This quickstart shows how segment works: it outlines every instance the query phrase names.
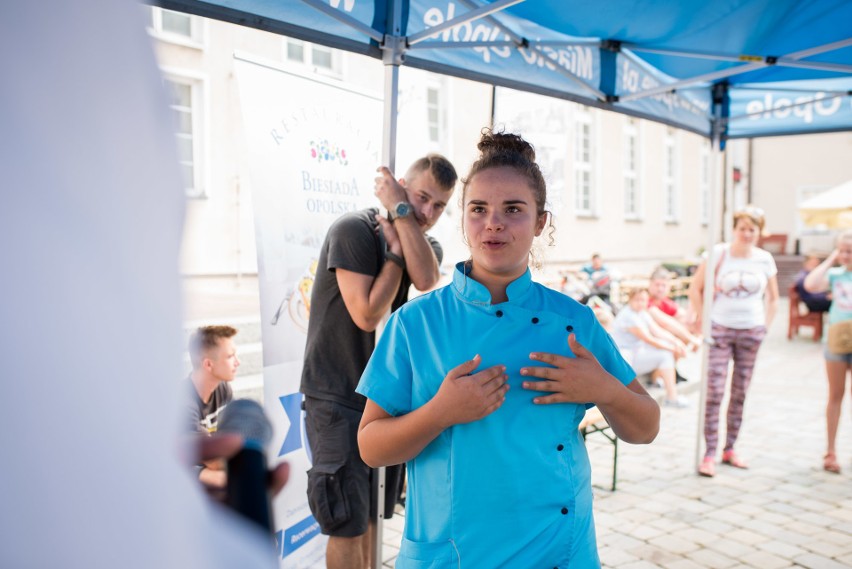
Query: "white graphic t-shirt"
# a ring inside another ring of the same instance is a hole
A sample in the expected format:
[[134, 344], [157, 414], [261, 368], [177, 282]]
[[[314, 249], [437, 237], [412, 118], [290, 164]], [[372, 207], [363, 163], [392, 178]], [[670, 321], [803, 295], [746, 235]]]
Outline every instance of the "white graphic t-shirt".
[[764, 295], [769, 279], [777, 274], [777, 267], [771, 254], [759, 248], [753, 248], [750, 257], [735, 257], [730, 254], [729, 244], [718, 244], [713, 249], [712, 262], [707, 265], [707, 270], [715, 270], [715, 291], [711, 318], [713, 322], [732, 329], [749, 329], [766, 324]]

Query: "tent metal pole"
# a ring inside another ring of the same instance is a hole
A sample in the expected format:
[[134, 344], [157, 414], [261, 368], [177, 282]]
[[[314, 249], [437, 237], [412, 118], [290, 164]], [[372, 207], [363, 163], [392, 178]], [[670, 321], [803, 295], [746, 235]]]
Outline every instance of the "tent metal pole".
[[378, 31], [350, 16], [341, 10], [330, 6], [328, 2], [322, 2], [318, 0], [301, 0], [301, 1], [322, 12], [334, 19], [339, 21], [368, 36], [378, 42], [382, 42], [383, 36]]
[[[415, 45], [410, 45], [409, 49], [413, 50], [426, 49], [439, 49], [460, 48], [483, 47], [494, 47], [499, 48], [503, 47], [514, 48], [523, 43], [524, 37], [517, 40], [501, 40], [461, 41], [448, 41], [430, 40], [421, 42]], [[539, 41], [527, 40], [528, 45], [535, 48], [546, 47], [566, 48], [567, 47], [591, 47], [596, 48], [600, 46], [600, 42], [596, 41], [578, 42], [544, 41]], [[503, 29], [502, 24], [495, 24]]]
[[[675, 90], [682, 87], [705, 81], [712, 81], [739, 74], [770, 65], [775, 65], [781, 62], [786, 66], [793, 67], [793, 62], [810, 56], [832, 51], [852, 45], [852, 38], [842, 40], [796, 52], [783, 56], [777, 57], [770, 63], [768, 58], [755, 62], [690, 78], [620, 97], [620, 103], [647, 97]], [[819, 69], [818, 66], [833, 65], [817, 62], [809, 63], [804, 62], [798, 66]], [[836, 70], [840, 72], [847, 72], [847, 66], [843, 66], [839, 69], [833, 66], [830, 70]], [[633, 46], [633, 51], [639, 51], [641, 47]]]
[[591, 86], [579, 78], [573, 73], [568, 70], [565, 66], [558, 61], [558, 54], [547, 55], [540, 47], [529, 46], [535, 51], [546, 61], [548, 61], [555, 67], [553, 68], [567, 78], [572, 80], [586, 90], [595, 95], [598, 100], [603, 101], [607, 101], [607, 95], [602, 91]]
[[[706, 251], [707, 255], [705, 262], [702, 317], [702, 333], [703, 337], [701, 361], [698, 419], [695, 448], [695, 462], [696, 470], [702, 461], [702, 444], [708, 383], [707, 378], [707, 373], [709, 366], [709, 349], [712, 343], [710, 314], [712, 307], [715, 285], [715, 260], [712, 255], [713, 249], [716, 242], [720, 224], [720, 201], [722, 190], [721, 186], [722, 176], [720, 176], [722, 121], [722, 98], [718, 93], [714, 93], [714, 102], [711, 145], [712, 153], [710, 180], [711, 193], [708, 231]], [[722, 90], [724, 86], [717, 84], [716, 89]]]
[[733, 54], [671, 49], [657, 48], [629, 42], [622, 42], [622, 48], [634, 52], [648, 53], [696, 59], [705, 59], [721, 61], [744, 62], [755, 60], [763, 60], [763, 56], [754, 56], [738, 54]]
[[664, 93], [673, 91], [686, 86], [701, 82], [712, 81], [766, 67], [768, 64], [762, 61], [757, 63], [750, 63], [678, 81], [619, 97], [619, 102], [625, 102], [645, 98]]
[[848, 39], [841, 40], [792, 53], [778, 59], [787, 59], [798, 60], [815, 55], [837, 50], [852, 45], [852, 38], [846, 38]]
[[852, 66], [848, 65], [828, 63], [803, 61], [792, 61], [785, 58], [779, 58], [775, 64], [780, 67], [786, 67], [806, 69], [825, 71], [831, 71], [848, 74], [852, 73]]
[[738, 85], [736, 88], [738, 92], [772, 93], [806, 93], [808, 94], [823, 93], [827, 96], [841, 96], [852, 95], [852, 91], [844, 89], [831, 89], [801, 88], [791, 88], [787, 87], [781, 88], [768, 86], [764, 88], [760, 87], [744, 85]]
[[[598, 100], [603, 101], [608, 100], [606, 94], [588, 84], [560, 63], [557, 56], [549, 57], [542, 49], [553, 42], [532, 42], [514, 31], [499, 20], [491, 15], [484, 15], [484, 19], [502, 30], [510, 39], [514, 44], [514, 48], [520, 49], [524, 48], [536, 51], [541, 58], [550, 62], [558, 72], [594, 95]], [[469, 8], [475, 8], [478, 6], [470, 0], [460, 0], [460, 2]], [[453, 42], [456, 43], [463, 43], [462, 47], [471, 47], [471, 44], [466, 42]], [[575, 44], [563, 44], [566, 45], [579, 45], [584, 44], [589, 45], [589, 42], [578, 42]], [[600, 42], [595, 41], [593, 45], [600, 46]]]
[[446, 30], [454, 27], [489, 15], [511, 6], [522, 2], [526, 0], [497, 0], [492, 3], [478, 7], [458, 17], [446, 21], [436, 26], [428, 28], [414, 34], [408, 35], [408, 44], [413, 45], [432, 37]]
[[[756, 55], [737, 54], [691, 50], [680, 50], [660, 48], [629, 42], [623, 42], [621, 47], [632, 51], [665, 55], [670, 55], [678, 57], [727, 61], [749, 61], [764, 60], [764, 56]], [[852, 38], [804, 50], [777, 59], [777, 65], [781, 65], [785, 62], [796, 61], [809, 56], [837, 50], [852, 45]], [[801, 62], [806, 65], [832, 65], [818, 62]], [[844, 68], [849, 67], [840, 65]]]
[[434, 40], [422, 42], [410, 47], [411, 50], [431, 49], [448, 49], [471, 48], [479, 47], [498, 48], [517, 48], [517, 42], [505, 40], [485, 41], [460, 41], [446, 42]]
[[395, 165], [397, 141], [397, 118], [399, 102], [399, 64], [385, 62], [384, 87], [383, 126], [382, 157], [382, 163], [388, 167], [391, 172], [395, 172]]
[[[672, 95], [692, 104], [685, 95], [691, 90], [695, 90], [699, 89], [703, 90], [707, 89], [706, 85], [698, 83], [688, 85], [683, 85], [676, 91], [672, 91]], [[644, 67], [648, 64], [643, 60], [631, 49], [624, 49], [623, 45], [620, 54], [626, 59], [632, 62], [639, 67]], [[632, 95], [619, 96], [619, 102], [622, 102], [634, 96]], [[648, 91], [644, 91], [641, 96], [643, 96]], [[634, 93], [634, 95], [638, 95], [640, 93]]]
[[[394, 0], [388, 4], [387, 31], [382, 42], [383, 63], [385, 67], [384, 85], [382, 163], [389, 168], [391, 172], [395, 172], [399, 98], [399, 68], [402, 63], [406, 42], [402, 35], [402, 0]], [[374, 525], [372, 555], [370, 562], [372, 569], [380, 569], [382, 565], [384, 513], [385, 509], [386, 467], [380, 467], [377, 471], [377, 504]], [[377, 328], [376, 339], [382, 334], [390, 314], [387, 312]]]

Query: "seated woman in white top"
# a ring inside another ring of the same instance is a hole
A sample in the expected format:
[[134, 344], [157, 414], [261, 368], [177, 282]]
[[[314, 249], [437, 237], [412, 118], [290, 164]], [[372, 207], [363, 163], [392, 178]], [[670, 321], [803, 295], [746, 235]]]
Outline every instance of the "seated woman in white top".
[[627, 305], [621, 309], [612, 324], [611, 334], [622, 355], [631, 365], [637, 375], [652, 373], [652, 379], [662, 379], [666, 394], [665, 404], [670, 406], [686, 407], [685, 399], [677, 397], [675, 364], [676, 359], [685, 355], [686, 349], [684, 343], [655, 323], [647, 308], [649, 296], [647, 289], [637, 288], [630, 293]]

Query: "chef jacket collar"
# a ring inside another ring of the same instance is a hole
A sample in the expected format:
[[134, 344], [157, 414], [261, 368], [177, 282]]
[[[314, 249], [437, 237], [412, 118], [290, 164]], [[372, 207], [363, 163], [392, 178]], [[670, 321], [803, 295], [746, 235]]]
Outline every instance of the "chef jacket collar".
[[[486, 305], [491, 305], [491, 295], [486, 287], [469, 276], [472, 266], [469, 261], [457, 262], [453, 277], [453, 287], [457, 295], [464, 300], [473, 304]], [[508, 285], [507, 290], [507, 303], [512, 304], [520, 303], [525, 295], [531, 290], [532, 284], [531, 272], [528, 268], [522, 275]]]

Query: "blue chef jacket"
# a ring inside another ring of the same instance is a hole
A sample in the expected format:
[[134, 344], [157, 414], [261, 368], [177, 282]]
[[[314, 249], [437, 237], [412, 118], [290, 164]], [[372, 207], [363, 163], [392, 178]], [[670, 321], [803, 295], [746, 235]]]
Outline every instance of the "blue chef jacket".
[[403, 415], [431, 401], [449, 370], [480, 353], [482, 369], [504, 363], [510, 386], [504, 405], [481, 420], [448, 428], [408, 463], [407, 519], [396, 568], [469, 569], [599, 567], [593, 518], [589, 460], [578, 426], [588, 405], [580, 404], [533, 405], [532, 398], [541, 393], [522, 389], [520, 367], [544, 364], [528, 359], [533, 350], [572, 356], [566, 340], [572, 330], [581, 344], [591, 351], [606, 370], [626, 385], [636, 377], [590, 309], [564, 295], [532, 281], [529, 270], [507, 287], [508, 301], [492, 305], [489, 290], [466, 275], [466, 265], [459, 263], [452, 284], [411, 301], [393, 313], [356, 389], [393, 416]]

